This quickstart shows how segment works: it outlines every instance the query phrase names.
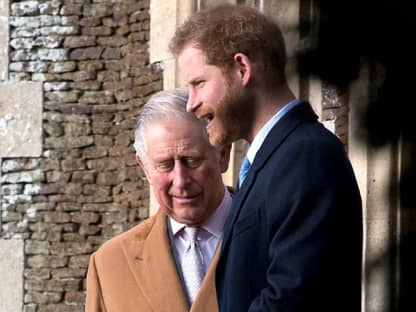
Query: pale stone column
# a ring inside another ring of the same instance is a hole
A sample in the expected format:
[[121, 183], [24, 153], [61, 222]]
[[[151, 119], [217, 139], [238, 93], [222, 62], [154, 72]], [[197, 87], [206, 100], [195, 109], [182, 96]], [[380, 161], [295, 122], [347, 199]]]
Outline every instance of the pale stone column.
[[[0, 156], [0, 236], [2, 232], [2, 215], [3, 209], [2, 188], [1, 184], [2, 176], [2, 159]], [[1, 249], [0, 251], [1, 253]]]
[[23, 307], [23, 283], [24, 275], [23, 277], [24, 267], [24, 244], [22, 240], [12, 240], [14, 239], [6, 240], [0, 239], [0, 250], [1, 254], [0, 261], [0, 276], [1, 280], [0, 287], [0, 311], [15, 312], [21, 312]]
[[366, 260], [365, 261], [367, 246], [367, 225], [366, 227], [367, 219], [366, 206], [367, 208], [368, 178], [367, 162], [368, 160], [368, 150], [366, 144], [360, 140], [363, 129], [360, 124], [360, 120], [362, 112], [366, 105], [369, 97], [369, 90], [368, 69], [362, 71], [360, 76], [355, 83], [351, 85], [349, 92], [350, 92], [349, 103], [349, 127], [348, 131], [349, 135], [349, 142], [348, 155], [354, 170], [357, 180], [362, 200], [363, 214], [363, 254], [362, 287], [362, 311], [366, 311], [367, 289], [365, 285], [367, 281], [367, 271], [365, 266]]
[[[0, 3], [0, 83], [6, 79], [8, 75], [8, 27], [9, 5], [9, 0], [1, 0]], [[1, 176], [2, 156], [0, 151], [0, 234], [2, 231], [2, 195], [1, 180]], [[1, 104], [0, 109], [1, 111]]]
[[399, 273], [394, 263], [397, 259], [390, 258], [392, 254], [397, 254], [396, 244], [400, 234], [398, 224], [400, 209], [398, 199], [390, 197], [390, 191], [391, 183], [397, 183], [400, 172], [398, 156], [400, 146], [387, 145], [382, 148], [373, 148], [362, 139], [364, 130], [360, 124], [365, 108], [369, 100], [370, 81], [368, 68], [364, 68], [361, 73], [359, 79], [351, 86], [349, 104], [350, 109], [349, 124], [349, 157], [353, 166], [358, 182], [363, 204], [364, 239], [363, 244], [363, 256], [362, 311], [371, 312], [388, 312], [396, 300], [396, 290], [398, 281], [395, 277]]
[[[9, 29], [8, 25], [9, 9], [9, 0], [0, 0], [0, 7], [0, 128], [0, 232], [2, 232], [2, 224], [1, 219], [3, 214], [1, 178], [2, 157], [13, 157], [40, 156], [41, 150], [42, 84], [30, 82], [8, 82], [8, 45]], [[15, 312], [21, 312], [23, 308], [24, 252], [24, 241], [14, 239], [0, 239], [0, 311]]]
[[285, 40], [287, 53], [288, 56], [287, 73], [289, 84], [296, 96], [299, 96], [300, 90], [299, 76], [296, 70], [296, 66], [295, 49], [299, 40], [299, 24], [300, 0], [283, 0], [279, 1], [265, 0], [260, 1], [259, 9], [278, 23], [282, 31]]
[[9, 7], [9, 0], [1, 0], [0, 3], [0, 82], [6, 80], [8, 75], [8, 45], [9, 29], [8, 25]]

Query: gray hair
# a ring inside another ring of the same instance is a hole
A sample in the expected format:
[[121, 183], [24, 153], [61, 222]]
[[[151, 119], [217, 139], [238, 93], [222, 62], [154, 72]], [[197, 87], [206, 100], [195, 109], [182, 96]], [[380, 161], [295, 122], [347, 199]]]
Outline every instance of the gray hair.
[[188, 90], [176, 89], [175, 90], [163, 91], [158, 92], [151, 96], [144, 106], [141, 109], [136, 126], [134, 147], [138, 156], [144, 161], [148, 158], [146, 157], [147, 149], [146, 140], [144, 132], [147, 126], [151, 124], [152, 121], [164, 119], [171, 117], [175, 117], [194, 122], [198, 122], [201, 124], [201, 128], [206, 132], [206, 121], [197, 119], [193, 113], [186, 112], [186, 105], [188, 98]]

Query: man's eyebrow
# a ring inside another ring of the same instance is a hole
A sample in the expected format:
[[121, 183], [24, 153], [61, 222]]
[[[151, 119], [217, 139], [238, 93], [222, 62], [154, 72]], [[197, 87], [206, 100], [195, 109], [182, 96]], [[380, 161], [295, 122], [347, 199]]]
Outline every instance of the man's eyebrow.
[[197, 75], [199, 76], [196, 76], [191, 79], [186, 83], [188, 84], [195, 84], [199, 81], [203, 80], [202, 76], [201, 75]]

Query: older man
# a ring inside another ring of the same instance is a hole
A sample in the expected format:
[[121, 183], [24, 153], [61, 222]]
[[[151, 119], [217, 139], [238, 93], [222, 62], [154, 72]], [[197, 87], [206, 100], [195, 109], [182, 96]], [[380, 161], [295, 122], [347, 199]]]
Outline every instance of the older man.
[[206, 123], [186, 112], [187, 92], [182, 90], [163, 91], [152, 96], [142, 109], [137, 126], [135, 141], [136, 157], [154, 191], [160, 207], [156, 215], [146, 220], [130, 230], [107, 242], [91, 256], [87, 280], [87, 294], [86, 311], [97, 311], [216, 311], [217, 305], [214, 284], [214, 276], [216, 261], [215, 253], [220, 240], [223, 226], [231, 204], [231, 196], [222, 181], [221, 174], [228, 168], [230, 145], [218, 149], [210, 145], [206, 130]]

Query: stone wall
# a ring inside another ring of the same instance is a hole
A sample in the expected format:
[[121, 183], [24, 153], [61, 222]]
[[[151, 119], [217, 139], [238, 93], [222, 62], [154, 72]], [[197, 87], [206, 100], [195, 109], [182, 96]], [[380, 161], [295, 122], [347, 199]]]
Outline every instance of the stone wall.
[[13, 81], [35, 81], [43, 83], [42, 144], [42, 157], [3, 158], [1, 162], [1, 227], [0, 238], [22, 240], [24, 244], [24, 311], [84, 311], [85, 279], [89, 257], [103, 242], [129, 228], [148, 216], [148, 187], [141, 169], [136, 165], [132, 146], [134, 128], [139, 109], [149, 95], [162, 88], [161, 70], [155, 65], [150, 65], [148, 54], [149, 26], [149, 0], [33, 0], [29, 1], [10, 1], [9, 34], [9, 65], [8, 80]]
[[347, 90], [337, 87], [331, 86], [323, 82], [321, 86], [322, 99], [321, 106], [322, 104], [321, 120], [326, 127], [338, 136], [338, 137], [344, 145], [346, 150], [348, 150], [348, 127], [349, 115], [348, 94]]

